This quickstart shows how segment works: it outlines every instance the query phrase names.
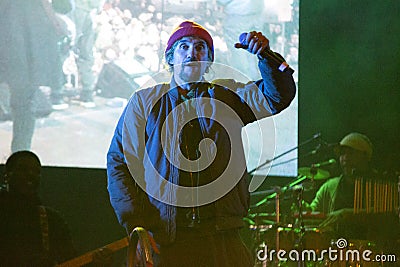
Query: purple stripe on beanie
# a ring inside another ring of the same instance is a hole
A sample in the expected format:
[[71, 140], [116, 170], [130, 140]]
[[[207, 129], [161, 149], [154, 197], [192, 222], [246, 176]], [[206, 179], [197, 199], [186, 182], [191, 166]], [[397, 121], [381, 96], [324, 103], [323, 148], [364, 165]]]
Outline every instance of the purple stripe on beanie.
[[167, 43], [167, 47], [165, 51], [166, 54], [171, 48], [176, 41], [184, 37], [189, 36], [196, 36], [204, 40], [207, 44], [212, 53], [212, 62], [214, 59], [214, 53], [213, 40], [211, 36], [206, 29], [199, 24], [196, 23], [192, 21], [184, 21], [174, 30], [169, 39]]

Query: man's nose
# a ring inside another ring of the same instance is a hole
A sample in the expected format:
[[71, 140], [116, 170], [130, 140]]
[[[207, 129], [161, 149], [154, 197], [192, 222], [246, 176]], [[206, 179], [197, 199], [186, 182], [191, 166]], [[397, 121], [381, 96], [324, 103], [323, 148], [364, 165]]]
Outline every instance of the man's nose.
[[196, 52], [193, 46], [192, 46], [188, 48], [187, 53], [187, 58], [190, 58], [192, 60], [197, 60], [197, 57]]

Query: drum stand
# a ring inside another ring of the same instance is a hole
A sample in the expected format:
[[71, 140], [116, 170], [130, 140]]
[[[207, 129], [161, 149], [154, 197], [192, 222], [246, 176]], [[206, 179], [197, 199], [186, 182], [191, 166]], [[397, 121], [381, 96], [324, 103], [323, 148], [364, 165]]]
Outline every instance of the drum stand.
[[[275, 198], [275, 223], [273, 227], [273, 228], [275, 232], [275, 239], [276, 245], [275, 247], [276, 251], [279, 251], [280, 245], [279, 229], [280, 227], [280, 196], [283, 190], [279, 187], [275, 187], [272, 191], [274, 192], [270, 196], [270, 198], [273, 197]], [[264, 255], [266, 259], [259, 262], [254, 266], [265, 267], [271, 266], [270, 263], [274, 266], [280, 266], [279, 260], [275, 258], [273, 262], [269, 262], [268, 255]], [[256, 238], [257, 240], [257, 244], [260, 244], [258, 248], [259, 249], [263, 249], [265, 245], [264, 241], [261, 245], [262, 238], [261, 238], [260, 234], [260, 230], [258, 229]], [[264, 203], [259, 203], [262, 204]]]
[[[281, 249], [280, 242], [280, 232], [281, 228], [280, 211], [280, 196], [284, 193], [289, 189], [294, 192], [298, 192], [297, 200], [298, 202], [299, 214], [300, 230], [299, 237], [296, 242], [295, 248], [303, 248], [303, 237], [305, 232], [304, 221], [303, 223], [302, 213], [303, 187], [294, 187], [292, 184], [291, 186], [282, 188], [278, 187], [275, 188], [275, 213], [276, 217], [275, 218], [276, 222], [275, 229], [276, 233], [275, 234], [275, 248], [277, 252]], [[297, 267], [305, 267], [304, 261], [299, 261]], [[279, 259], [275, 259], [274, 266], [281, 266], [278, 260]], [[301, 178], [295, 182], [298, 183], [305, 178]], [[266, 263], [263, 263], [263, 267], [267, 266]]]
[[[400, 201], [400, 175], [399, 173], [398, 182], [398, 198]], [[400, 205], [398, 205], [398, 210], [399, 224], [400, 222]]]
[[[292, 192], [296, 192], [297, 196], [296, 200], [299, 213], [299, 216], [297, 220], [293, 225], [293, 230], [297, 230], [296, 225], [300, 225], [299, 226], [300, 231], [294, 231], [294, 234], [297, 235], [295, 239], [294, 245], [294, 249], [298, 249], [302, 250], [304, 246], [303, 242], [303, 238], [305, 234], [305, 228], [303, 218], [303, 187], [294, 187], [293, 185], [290, 187], [284, 187], [283, 190], [279, 187], [275, 188], [275, 212], [276, 216], [275, 221], [276, 219], [275, 232], [276, 230], [275, 237], [276, 251], [279, 251], [281, 249], [280, 240], [281, 220], [280, 219], [280, 198], [283, 193], [289, 188], [290, 188]], [[304, 261], [300, 260], [297, 264], [298, 267], [304, 267], [306, 266]], [[274, 266], [280, 266], [278, 259], [275, 259]], [[263, 263], [263, 267], [267, 266], [266, 263]], [[302, 178], [299, 180], [303, 180]]]
[[[297, 204], [299, 216], [297, 221], [296, 221], [294, 225], [294, 229], [296, 229], [296, 225], [299, 225], [300, 232], [299, 230], [298, 234], [295, 230], [295, 235], [297, 235], [295, 239], [294, 249], [299, 249], [300, 252], [304, 247], [304, 242], [305, 229], [303, 217], [303, 188], [299, 188], [301, 189], [297, 191], [294, 191], [298, 193], [297, 196]], [[301, 258], [298, 262], [297, 266], [300, 267], [305, 267], [305, 263]]]
[[276, 223], [276, 230], [275, 228], [276, 234], [276, 241], [275, 239], [276, 245], [276, 250], [279, 251], [280, 247], [279, 229], [280, 225], [280, 201], [281, 189], [279, 188], [277, 188], [276, 192], [275, 201], [275, 205]]

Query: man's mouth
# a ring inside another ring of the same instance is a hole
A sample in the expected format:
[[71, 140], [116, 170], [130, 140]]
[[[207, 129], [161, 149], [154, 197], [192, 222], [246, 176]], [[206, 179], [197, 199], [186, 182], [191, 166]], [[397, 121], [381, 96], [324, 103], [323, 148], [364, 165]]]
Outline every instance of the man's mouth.
[[195, 67], [196, 67], [200, 64], [198, 62], [192, 61], [190, 62], [184, 63], [184, 66]]

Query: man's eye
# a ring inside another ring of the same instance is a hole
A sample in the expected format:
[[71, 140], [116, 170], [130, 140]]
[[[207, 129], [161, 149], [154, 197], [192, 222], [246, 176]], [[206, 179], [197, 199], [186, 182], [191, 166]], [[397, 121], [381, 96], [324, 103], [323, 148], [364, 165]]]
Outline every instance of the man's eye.
[[197, 51], [201, 51], [205, 49], [205, 46], [203, 45], [197, 45], [196, 48]]
[[185, 50], [188, 49], [188, 45], [184, 44], [182, 44], [181, 43], [180, 48]]

